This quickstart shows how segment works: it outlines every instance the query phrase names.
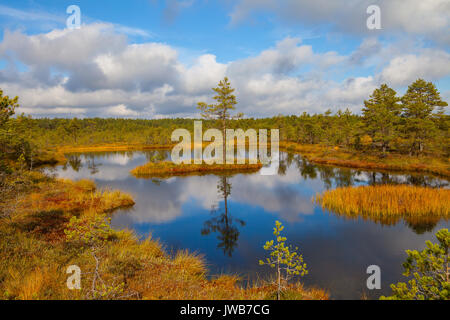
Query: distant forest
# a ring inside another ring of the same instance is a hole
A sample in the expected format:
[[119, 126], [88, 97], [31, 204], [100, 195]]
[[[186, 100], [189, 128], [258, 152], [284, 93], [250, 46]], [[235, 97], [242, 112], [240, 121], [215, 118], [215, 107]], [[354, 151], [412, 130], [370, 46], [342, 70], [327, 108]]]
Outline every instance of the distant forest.
[[[365, 101], [360, 116], [347, 110], [334, 112], [328, 111], [322, 114], [312, 114], [304, 113], [300, 115], [284, 116], [280, 115], [263, 119], [246, 118], [228, 121], [228, 128], [255, 129], [280, 129], [280, 141], [317, 145], [317, 144], [375, 154], [398, 153], [412, 156], [427, 155], [448, 158], [450, 154], [450, 116], [445, 113], [446, 102], [442, 100], [434, 84], [420, 79], [410, 85], [404, 97], [398, 97], [396, 92], [385, 84], [380, 87]], [[60, 146], [84, 146], [108, 144], [128, 144], [163, 145], [170, 144], [173, 130], [183, 128], [193, 131], [193, 119], [167, 119], [155, 120], [94, 118], [84, 119], [35, 119], [20, 115], [2, 121], [0, 131], [1, 161], [21, 159], [26, 162], [31, 162], [34, 154]], [[221, 127], [217, 120], [203, 120], [203, 130]], [[16, 113], [20, 112], [20, 108], [16, 108]]]

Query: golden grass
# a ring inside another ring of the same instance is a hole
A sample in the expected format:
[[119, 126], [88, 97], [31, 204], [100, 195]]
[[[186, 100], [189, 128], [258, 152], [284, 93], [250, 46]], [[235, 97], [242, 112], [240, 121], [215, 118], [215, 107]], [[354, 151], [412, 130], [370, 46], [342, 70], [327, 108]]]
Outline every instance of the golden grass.
[[315, 198], [315, 202], [319, 204], [325, 209], [332, 211], [339, 215], [352, 218], [363, 218], [385, 223], [394, 222], [401, 218], [415, 223], [423, 222], [438, 221], [441, 219], [449, 219], [450, 215], [450, 190], [404, 185], [379, 185], [373, 186], [344, 187], [326, 191], [322, 195], [318, 194]]
[[108, 212], [118, 208], [127, 207], [134, 205], [134, 201], [131, 195], [119, 191], [101, 190], [97, 190], [94, 182], [87, 180], [81, 180], [76, 182], [69, 180], [61, 179], [57, 179], [50, 184], [46, 182], [40, 184], [38, 191], [32, 192], [27, 198], [23, 200], [22, 209], [28, 212], [33, 211], [54, 211], [61, 210], [67, 212], [80, 212], [93, 211], [101, 213]]
[[[123, 144], [117, 143], [110, 143], [108, 144], [89, 145], [73, 146], [63, 146], [57, 147], [57, 152], [61, 154], [62, 153], [76, 153], [93, 152], [132, 151], [151, 150], [162, 149], [170, 149], [177, 145], [176, 143], [162, 144], [147, 144], [137, 143], [139, 144], [127, 143]], [[208, 146], [211, 142], [202, 141], [202, 147]], [[195, 147], [194, 142], [191, 142], [191, 148]], [[242, 144], [235, 143], [236, 147]], [[247, 140], [245, 146], [249, 145]]]
[[262, 167], [262, 163], [251, 164], [247, 163], [243, 164], [210, 164], [212, 165], [204, 164], [176, 164], [170, 161], [164, 161], [156, 163], [150, 162], [144, 165], [138, 166], [129, 172], [136, 177], [165, 177], [195, 174], [202, 174], [224, 172], [228, 173], [233, 172], [256, 172]]
[[289, 142], [280, 142], [280, 148], [283, 150], [299, 153], [311, 162], [319, 164], [360, 169], [365, 169], [381, 171], [407, 171], [424, 173], [428, 173], [444, 177], [450, 177], [450, 163], [448, 158], [440, 158], [423, 156], [419, 157], [411, 157], [406, 155], [394, 154], [387, 154], [384, 158], [374, 155], [366, 154], [354, 151], [350, 151], [337, 147], [328, 147], [321, 145], [307, 145]]
[[58, 148], [58, 152], [67, 153], [73, 153], [96, 152], [129, 151], [151, 150], [158, 149], [168, 149], [172, 148], [175, 144], [167, 144], [163, 145], [157, 144], [150, 145], [146, 144], [103, 144], [101, 145], [74, 146], [64, 146]]

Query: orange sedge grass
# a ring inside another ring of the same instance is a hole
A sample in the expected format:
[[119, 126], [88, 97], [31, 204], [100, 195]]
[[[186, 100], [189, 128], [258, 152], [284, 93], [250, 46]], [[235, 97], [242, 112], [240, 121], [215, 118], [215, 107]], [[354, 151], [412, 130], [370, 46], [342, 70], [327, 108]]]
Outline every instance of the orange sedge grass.
[[322, 194], [317, 194], [313, 200], [323, 208], [345, 217], [369, 219], [388, 224], [396, 223], [400, 218], [417, 223], [424, 222], [436, 221], [450, 218], [450, 190], [406, 185], [379, 185], [373, 186], [343, 187], [326, 191]]
[[156, 163], [150, 162], [144, 165], [137, 167], [129, 172], [137, 177], [158, 177], [173, 176], [191, 174], [198, 174], [220, 172], [238, 172], [242, 171], [249, 172], [253, 172], [257, 171], [262, 167], [262, 163], [259, 162], [255, 164], [246, 163], [242, 164], [213, 164], [209, 165], [204, 163], [202, 164], [176, 164], [171, 161], [164, 161]]

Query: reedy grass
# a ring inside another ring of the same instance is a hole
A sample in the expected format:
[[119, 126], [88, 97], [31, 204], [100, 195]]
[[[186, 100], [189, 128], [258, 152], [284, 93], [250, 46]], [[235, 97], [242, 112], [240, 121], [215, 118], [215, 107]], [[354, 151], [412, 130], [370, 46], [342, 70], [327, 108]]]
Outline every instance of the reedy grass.
[[74, 153], [97, 152], [120, 151], [134, 151], [147, 150], [164, 149], [168, 149], [172, 148], [175, 144], [103, 144], [99, 145], [93, 145], [71, 146], [63, 146], [57, 148], [58, 152], [63, 153]]
[[65, 212], [77, 212], [94, 211], [98, 213], [102, 213], [109, 212], [118, 208], [128, 207], [134, 205], [134, 201], [131, 195], [120, 191], [100, 190], [96, 189], [94, 182], [87, 180], [81, 180], [77, 182], [63, 179], [57, 179], [50, 184], [46, 183], [39, 184], [39, 188], [37, 192], [32, 192], [27, 198], [23, 200], [22, 209], [29, 211], [48, 211], [61, 210]]
[[332, 211], [338, 215], [356, 219], [360, 218], [372, 220], [386, 224], [395, 223], [402, 218], [411, 223], [437, 222], [441, 219], [450, 219], [450, 190], [406, 185], [376, 185], [373, 186], [343, 187], [326, 191], [322, 194], [317, 194], [314, 200], [318, 204], [324, 209]]
[[248, 163], [242, 164], [213, 164], [209, 165], [205, 163], [201, 164], [176, 164], [171, 161], [164, 161], [160, 162], [149, 162], [141, 166], [138, 166], [129, 172], [136, 177], [165, 177], [194, 174], [203, 174], [223, 172], [227, 173], [234, 172], [256, 172], [263, 166], [260, 162], [253, 164]]

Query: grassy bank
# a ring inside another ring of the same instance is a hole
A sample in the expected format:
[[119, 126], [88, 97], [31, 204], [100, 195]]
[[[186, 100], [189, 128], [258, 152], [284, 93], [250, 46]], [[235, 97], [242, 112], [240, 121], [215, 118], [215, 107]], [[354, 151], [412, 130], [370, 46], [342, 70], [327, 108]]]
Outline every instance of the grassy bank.
[[[2, 202], [0, 224], [0, 299], [273, 299], [275, 290], [273, 285], [264, 282], [245, 288], [241, 288], [238, 277], [226, 275], [215, 277], [211, 280], [207, 278], [207, 269], [201, 256], [183, 251], [168, 255], [161, 243], [152, 239], [140, 240], [132, 231], [116, 231], [111, 229], [108, 216], [116, 209], [131, 206], [134, 202], [130, 195], [117, 191], [97, 190], [94, 183], [88, 180], [75, 181], [53, 179], [36, 172], [25, 172], [17, 176], [27, 187], [21, 193], [9, 198], [6, 204]], [[327, 299], [327, 294], [323, 290], [303, 288], [302, 284], [291, 284], [285, 292], [284, 298], [295, 299]], [[70, 265], [80, 266], [81, 274], [81, 290], [69, 290], [66, 284], [69, 276], [66, 272]]]
[[442, 158], [422, 156], [418, 157], [411, 157], [406, 155], [394, 154], [379, 155], [369, 154], [362, 152], [350, 151], [336, 147], [330, 147], [319, 145], [306, 145], [288, 142], [280, 142], [280, 148], [287, 151], [299, 153], [313, 163], [360, 169], [395, 171], [408, 171], [422, 173], [428, 173], [444, 177], [450, 177], [450, 163], [448, 158]]
[[206, 164], [176, 164], [170, 161], [156, 162], [158, 163], [150, 162], [141, 166], [136, 167], [135, 169], [131, 170], [131, 174], [137, 177], [164, 177], [197, 174], [225, 173], [244, 172], [255, 172], [262, 168], [262, 163], [252, 164], [247, 163], [245, 164], [214, 164], [210, 165]]
[[58, 152], [67, 153], [73, 153], [96, 152], [121, 151], [132, 151], [149, 150], [166, 149], [170, 149], [175, 145], [169, 144], [164, 145], [156, 144], [150, 144], [152, 145], [146, 144], [103, 144], [101, 145], [96, 145], [74, 146], [65, 146], [57, 148]]
[[450, 218], [450, 190], [446, 189], [439, 189], [402, 185], [380, 185], [376, 186], [345, 187], [327, 191], [322, 194], [315, 197], [315, 201], [325, 209], [332, 211], [339, 215], [356, 219], [361, 218], [373, 220], [378, 222], [387, 223], [391, 221], [398, 221], [400, 218], [417, 223], [423, 222], [426, 223]]

